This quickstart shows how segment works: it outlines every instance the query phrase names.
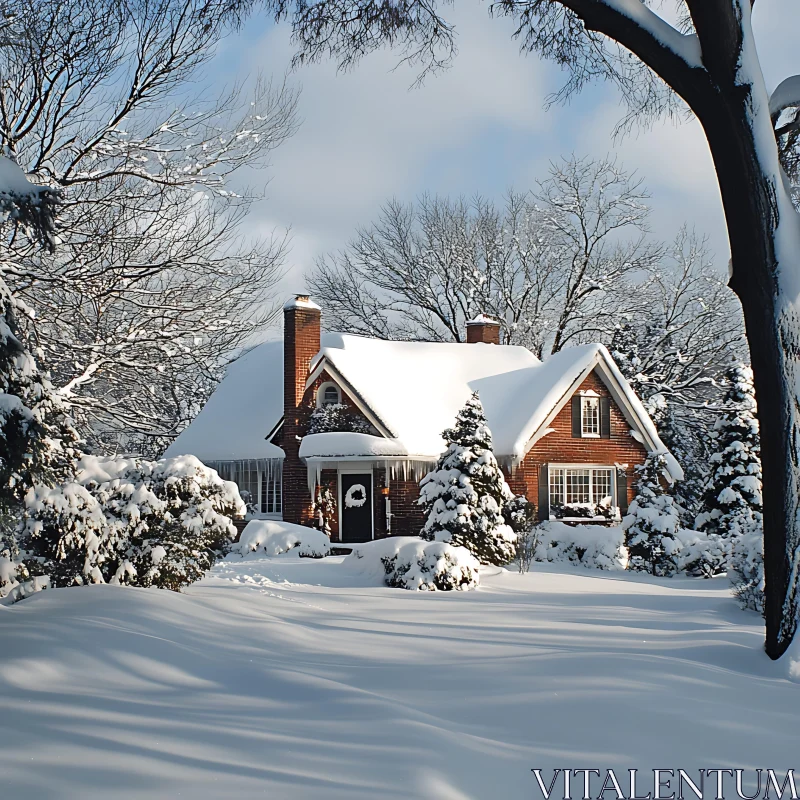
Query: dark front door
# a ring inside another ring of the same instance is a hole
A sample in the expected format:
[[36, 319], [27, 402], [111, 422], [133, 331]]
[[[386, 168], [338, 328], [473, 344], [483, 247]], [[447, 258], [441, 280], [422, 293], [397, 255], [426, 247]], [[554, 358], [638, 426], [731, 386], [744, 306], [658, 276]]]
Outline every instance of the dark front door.
[[372, 540], [373, 509], [372, 496], [372, 473], [356, 474], [349, 474], [345, 473], [340, 475], [341, 499], [342, 542], [358, 543]]

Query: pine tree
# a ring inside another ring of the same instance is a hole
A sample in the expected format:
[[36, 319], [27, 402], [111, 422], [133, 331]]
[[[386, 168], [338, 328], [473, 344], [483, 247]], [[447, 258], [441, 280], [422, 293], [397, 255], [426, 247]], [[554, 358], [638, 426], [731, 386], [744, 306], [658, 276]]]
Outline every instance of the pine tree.
[[728, 387], [724, 400], [725, 410], [715, 424], [712, 443], [714, 452], [710, 459], [712, 472], [703, 498], [703, 508], [696, 521], [696, 526], [705, 533], [719, 536], [725, 541], [731, 557], [730, 567], [737, 594], [744, 605], [755, 610], [763, 610], [763, 596], [762, 494], [759, 431], [752, 370], [743, 364], [731, 368], [726, 375]]
[[666, 493], [660, 482], [660, 476], [664, 473], [666, 460], [664, 453], [650, 453], [643, 465], [636, 467], [639, 475], [635, 500], [629, 505], [629, 512], [622, 522], [622, 527], [626, 530], [625, 543], [629, 553], [628, 569], [647, 572], [661, 576], [671, 576], [677, 571], [676, 556], [681, 546], [675, 535], [680, 526], [680, 508], [673, 497]]
[[756, 415], [756, 405], [752, 371], [748, 366], [739, 365], [730, 369], [727, 375], [728, 388], [724, 400], [725, 410], [715, 424], [712, 444], [714, 452], [710, 459], [712, 471], [703, 499], [703, 508], [696, 521], [697, 527], [707, 533], [714, 533], [732, 540], [750, 530], [754, 525], [760, 527], [762, 510], [759, 424]]
[[19, 314], [31, 315], [30, 309], [13, 296], [3, 279], [0, 264], [0, 567], [0, 596], [6, 594], [18, 581], [30, 577], [28, 570], [22, 565], [17, 530], [22, 514], [22, 503], [25, 493], [36, 483], [41, 485], [52, 484], [65, 480], [70, 476], [77, 457], [77, 435], [59, 397], [55, 394], [47, 377], [40, 373], [34, 356], [18, 334], [16, 322]]
[[454, 428], [445, 430], [442, 435], [447, 443], [447, 448], [438, 461], [435, 469], [423, 478], [420, 484], [420, 504], [425, 507], [427, 519], [421, 533], [423, 539], [441, 541], [465, 547], [483, 563], [501, 565], [509, 562], [515, 555], [516, 534], [504, 521], [502, 513], [504, 504], [513, 497], [492, 451], [492, 439], [478, 394], [474, 393], [457, 416]]

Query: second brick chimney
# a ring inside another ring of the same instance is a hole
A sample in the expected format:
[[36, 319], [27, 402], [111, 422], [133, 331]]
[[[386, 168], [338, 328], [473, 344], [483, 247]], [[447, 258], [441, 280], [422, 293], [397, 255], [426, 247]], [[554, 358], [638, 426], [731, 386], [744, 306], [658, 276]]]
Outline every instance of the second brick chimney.
[[500, 323], [496, 320], [484, 314], [481, 314], [466, 323], [467, 343], [477, 343], [500, 344]]
[[305, 433], [300, 426], [301, 418], [300, 411], [311, 361], [321, 348], [321, 310], [307, 295], [299, 294], [284, 305], [284, 425], [281, 439], [285, 457], [283, 468], [283, 520], [297, 524], [307, 522], [309, 504], [306, 475], [306, 469], [299, 457], [299, 437]]

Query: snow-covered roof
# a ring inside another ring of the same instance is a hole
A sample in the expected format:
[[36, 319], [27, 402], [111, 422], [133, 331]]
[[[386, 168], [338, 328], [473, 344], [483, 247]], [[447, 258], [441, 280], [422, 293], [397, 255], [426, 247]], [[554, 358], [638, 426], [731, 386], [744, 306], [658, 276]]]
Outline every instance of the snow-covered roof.
[[[640, 441], [650, 450], [667, 452], [646, 412], [604, 346], [595, 344], [567, 348], [541, 362], [524, 347], [483, 344], [396, 342], [345, 334], [330, 333], [322, 335], [322, 349], [312, 363], [311, 383], [323, 368], [339, 381], [385, 438], [347, 432], [309, 435], [302, 440], [300, 455], [305, 458], [379, 457], [418, 460], [435, 460], [444, 448], [441, 431], [453, 425], [456, 416], [472, 392], [478, 390], [492, 434], [496, 455], [518, 463], [537, 440], [548, 433], [548, 424], [587, 375], [596, 368]], [[257, 346], [229, 365], [227, 374], [198, 416], [167, 450], [166, 456], [192, 454], [204, 461], [275, 458], [283, 458], [283, 450], [265, 440], [283, 415], [283, 342], [275, 341]], [[667, 454], [670, 476], [679, 480], [683, 473], [673, 457]]]
[[383, 457], [396, 458], [409, 456], [400, 440], [353, 432], [327, 432], [303, 436], [299, 452], [300, 458], [340, 458], [360, 457], [378, 458]]
[[[484, 344], [405, 342], [389, 341], [342, 334], [336, 344], [324, 347], [316, 364], [317, 373], [323, 368], [346, 383], [346, 389], [363, 408], [376, 418], [372, 421], [388, 436], [399, 440], [410, 457], [436, 458], [445, 447], [441, 434], [444, 429], [453, 426], [456, 415], [481, 380], [488, 394], [495, 378], [530, 368], [541, 362], [525, 347]], [[500, 422], [489, 417], [490, 428]]]
[[225, 376], [198, 415], [170, 446], [164, 454], [168, 457], [185, 454], [193, 454], [203, 461], [282, 458], [284, 451], [264, 439], [283, 412], [283, 342], [275, 341], [261, 344], [248, 351], [229, 365]]
[[[341, 334], [336, 344], [323, 347], [315, 366], [315, 375], [324, 368], [347, 383], [347, 388], [388, 437], [397, 438], [411, 458], [436, 458], [445, 447], [440, 433], [454, 423], [455, 417], [473, 391], [478, 391], [492, 432], [495, 454], [519, 462], [534, 443], [547, 432], [547, 425], [590, 372], [596, 367], [625, 415], [648, 449], [667, 452], [642, 404], [620, 372], [605, 347], [596, 343], [565, 349], [541, 362], [527, 348], [479, 343], [471, 344], [393, 342]], [[666, 454], [671, 478], [682, 479], [681, 468], [670, 454]]]

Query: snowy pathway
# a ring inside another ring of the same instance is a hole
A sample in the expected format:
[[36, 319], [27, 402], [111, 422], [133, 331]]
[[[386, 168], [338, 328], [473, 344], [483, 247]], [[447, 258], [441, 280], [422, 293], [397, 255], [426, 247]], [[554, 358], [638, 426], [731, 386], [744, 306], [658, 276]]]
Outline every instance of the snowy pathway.
[[335, 557], [317, 561], [285, 557], [219, 564], [212, 576], [181, 595], [163, 591], [94, 587], [46, 592], [14, 607], [0, 607], [0, 716], [4, 732], [0, 761], [2, 796], [49, 798], [342, 798], [514, 799], [539, 797], [530, 768], [600, 768], [797, 767], [796, 732], [800, 693], [762, 653], [760, 618], [737, 609], [724, 580], [660, 580], [540, 566], [526, 577], [504, 572], [484, 576], [481, 591], [466, 593], [416, 593], [366, 585]]

